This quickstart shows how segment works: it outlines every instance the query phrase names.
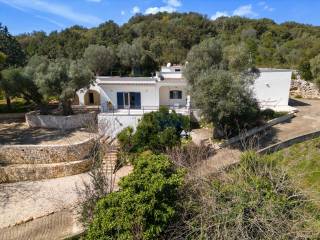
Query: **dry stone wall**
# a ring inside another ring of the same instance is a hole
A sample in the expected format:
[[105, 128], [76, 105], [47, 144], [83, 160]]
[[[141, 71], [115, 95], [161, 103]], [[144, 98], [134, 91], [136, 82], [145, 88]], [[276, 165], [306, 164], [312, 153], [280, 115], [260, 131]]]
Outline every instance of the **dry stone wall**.
[[15, 164], [43, 164], [65, 162], [75, 161], [87, 158], [91, 151], [96, 141], [94, 137], [78, 143], [73, 144], [57, 145], [0, 145], [0, 164], [4, 165]]
[[320, 92], [316, 85], [314, 83], [303, 80], [299, 78], [299, 76], [296, 78], [298, 79], [292, 80], [290, 92], [291, 96], [296, 97], [308, 98], [313, 99], [320, 99]]

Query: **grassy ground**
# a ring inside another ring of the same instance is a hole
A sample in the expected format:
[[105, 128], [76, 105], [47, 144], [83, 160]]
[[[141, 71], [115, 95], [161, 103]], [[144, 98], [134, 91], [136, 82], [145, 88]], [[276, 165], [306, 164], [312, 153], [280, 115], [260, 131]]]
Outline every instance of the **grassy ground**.
[[11, 109], [8, 109], [6, 104], [6, 100], [4, 99], [0, 99], [0, 113], [16, 113], [27, 112], [30, 110], [30, 106], [26, 105], [26, 103], [24, 99], [20, 98], [15, 98], [11, 100]]
[[273, 160], [286, 169], [291, 176], [295, 184], [312, 199], [312, 200], [320, 209], [320, 137], [315, 139], [302, 143], [294, 145], [288, 148], [278, 152], [272, 154], [266, 157], [270, 160]]

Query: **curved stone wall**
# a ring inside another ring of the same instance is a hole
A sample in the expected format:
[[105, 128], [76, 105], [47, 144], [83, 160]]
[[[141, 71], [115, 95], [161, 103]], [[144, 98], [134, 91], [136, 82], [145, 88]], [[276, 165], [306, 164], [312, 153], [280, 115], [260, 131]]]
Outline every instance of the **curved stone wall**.
[[0, 164], [4, 165], [15, 164], [41, 164], [54, 163], [76, 161], [80, 159], [85, 159], [90, 153], [96, 142], [96, 138], [93, 137], [79, 143], [60, 145], [0, 145]]
[[31, 127], [50, 128], [57, 129], [61, 129], [65, 130], [78, 128], [83, 127], [85, 127], [95, 122], [96, 114], [95, 112], [84, 113], [80, 113], [68, 116], [54, 115], [40, 115], [37, 111], [33, 111], [26, 114], [25, 115], [27, 124]]

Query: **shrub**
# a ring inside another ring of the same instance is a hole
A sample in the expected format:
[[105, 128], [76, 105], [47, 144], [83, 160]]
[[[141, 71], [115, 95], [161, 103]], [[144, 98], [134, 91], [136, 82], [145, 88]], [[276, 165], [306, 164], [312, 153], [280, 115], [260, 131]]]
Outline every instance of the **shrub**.
[[135, 152], [139, 152], [147, 150], [151, 150], [155, 152], [163, 152], [167, 148], [172, 148], [172, 147], [180, 144], [180, 135], [183, 130], [190, 131], [189, 117], [178, 114], [174, 111], [170, 113], [168, 108], [162, 106], [159, 111], [148, 113], [144, 115], [138, 125], [135, 133], [133, 133], [133, 129], [130, 127], [125, 129], [119, 133], [117, 137], [121, 147], [125, 151]]
[[134, 171], [128, 176], [123, 178], [119, 184], [121, 190], [110, 194], [98, 202], [95, 213], [94, 219], [88, 230], [87, 239], [154, 239], [162, 232], [166, 229], [168, 223], [176, 214], [176, 201], [178, 192], [178, 188], [182, 185], [183, 177], [183, 173], [175, 168], [168, 158], [163, 155], [154, 155], [150, 153], [143, 154], [134, 161]]
[[296, 188], [285, 171], [281, 170], [275, 161], [267, 161], [267, 159], [262, 158], [253, 153], [247, 153], [241, 157], [240, 165], [233, 168], [226, 172], [204, 179], [199, 178], [195, 179], [189, 178], [190, 179], [181, 190], [181, 207], [179, 210], [179, 218], [175, 223], [171, 223], [169, 228], [163, 235], [167, 239], [318, 239], [320, 234], [317, 216], [312, 212], [310, 204], [300, 191]]

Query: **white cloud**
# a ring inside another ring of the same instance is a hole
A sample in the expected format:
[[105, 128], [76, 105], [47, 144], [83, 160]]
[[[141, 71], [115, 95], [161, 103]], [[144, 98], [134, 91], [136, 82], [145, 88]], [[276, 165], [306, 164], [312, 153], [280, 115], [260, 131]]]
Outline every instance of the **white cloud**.
[[171, 13], [176, 11], [176, 8], [175, 8], [171, 6], [164, 6], [160, 7], [151, 7], [145, 10], [145, 14], [155, 14], [159, 12], [166, 12]]
[[50, 18], [39, 15], [34, 16], [40, 19], [42, 19], [53, 24], [62, 28], [63, 28], [67, 27], [63, 24]]
[[103, 0], [87, 0], [85, 1], [92, 2], [99, 3]]
[[159, 12], [166, 12], [171, 13], [177, 11], [177, 8], [181, 6], [182, 6], [182, 2], [179, 0], [166, 0], [162, 1], [166, 4], [165, 6], [155, 7], [151, 7], [146, 9], [144, 13], [147, 14], [155, 14]]
[[233, 11], [233, 15], [238, 16], [250, 16], [252, 17], [257, 16], [257, 12], [256, 14], [252, 9], [252, 5], [250, 4], [248, 5], [244, 5], [239, 7]]
[[125, 15], [125, 11], [123, 9], [121, 12], [122, 17], [123, 16]]
[[262, 7], [265, 11], [270, 11], [270, 12], [274, 11], [274, 8], [270, 7], [265, 1], [262, 1], [257, 4]]
[[64, 4], [59, 4], [43, 1], [45, 0], [0, 0], [3, 3], [20, 10], [23, 11], [31, 10], [40, 12], [47, 13], [61, 17], [72, 21], [78, 23], [78, 22], [82, 23], [86, 23], [92, 25], [102, 22], [103, 21], [99, 18], [95, 16], [87, 14], [84, 14], [77, 12], [68, 6]]
[[180, 0], [164, 0], [164, 4], [165, 3], [169, 6], [176, 7], [180, 7], [182, 4]]
[[135, 14], [140, 13], [140, 8], [138, 6], [134, 6], [132, 10], [132, 13]]
[[228, 12], [224, 11], [223, 12], [219, 11], [217, 11], [211, 18], [211, 20], [214, 20], [220, 17], [225, 16], [229, 16]]

